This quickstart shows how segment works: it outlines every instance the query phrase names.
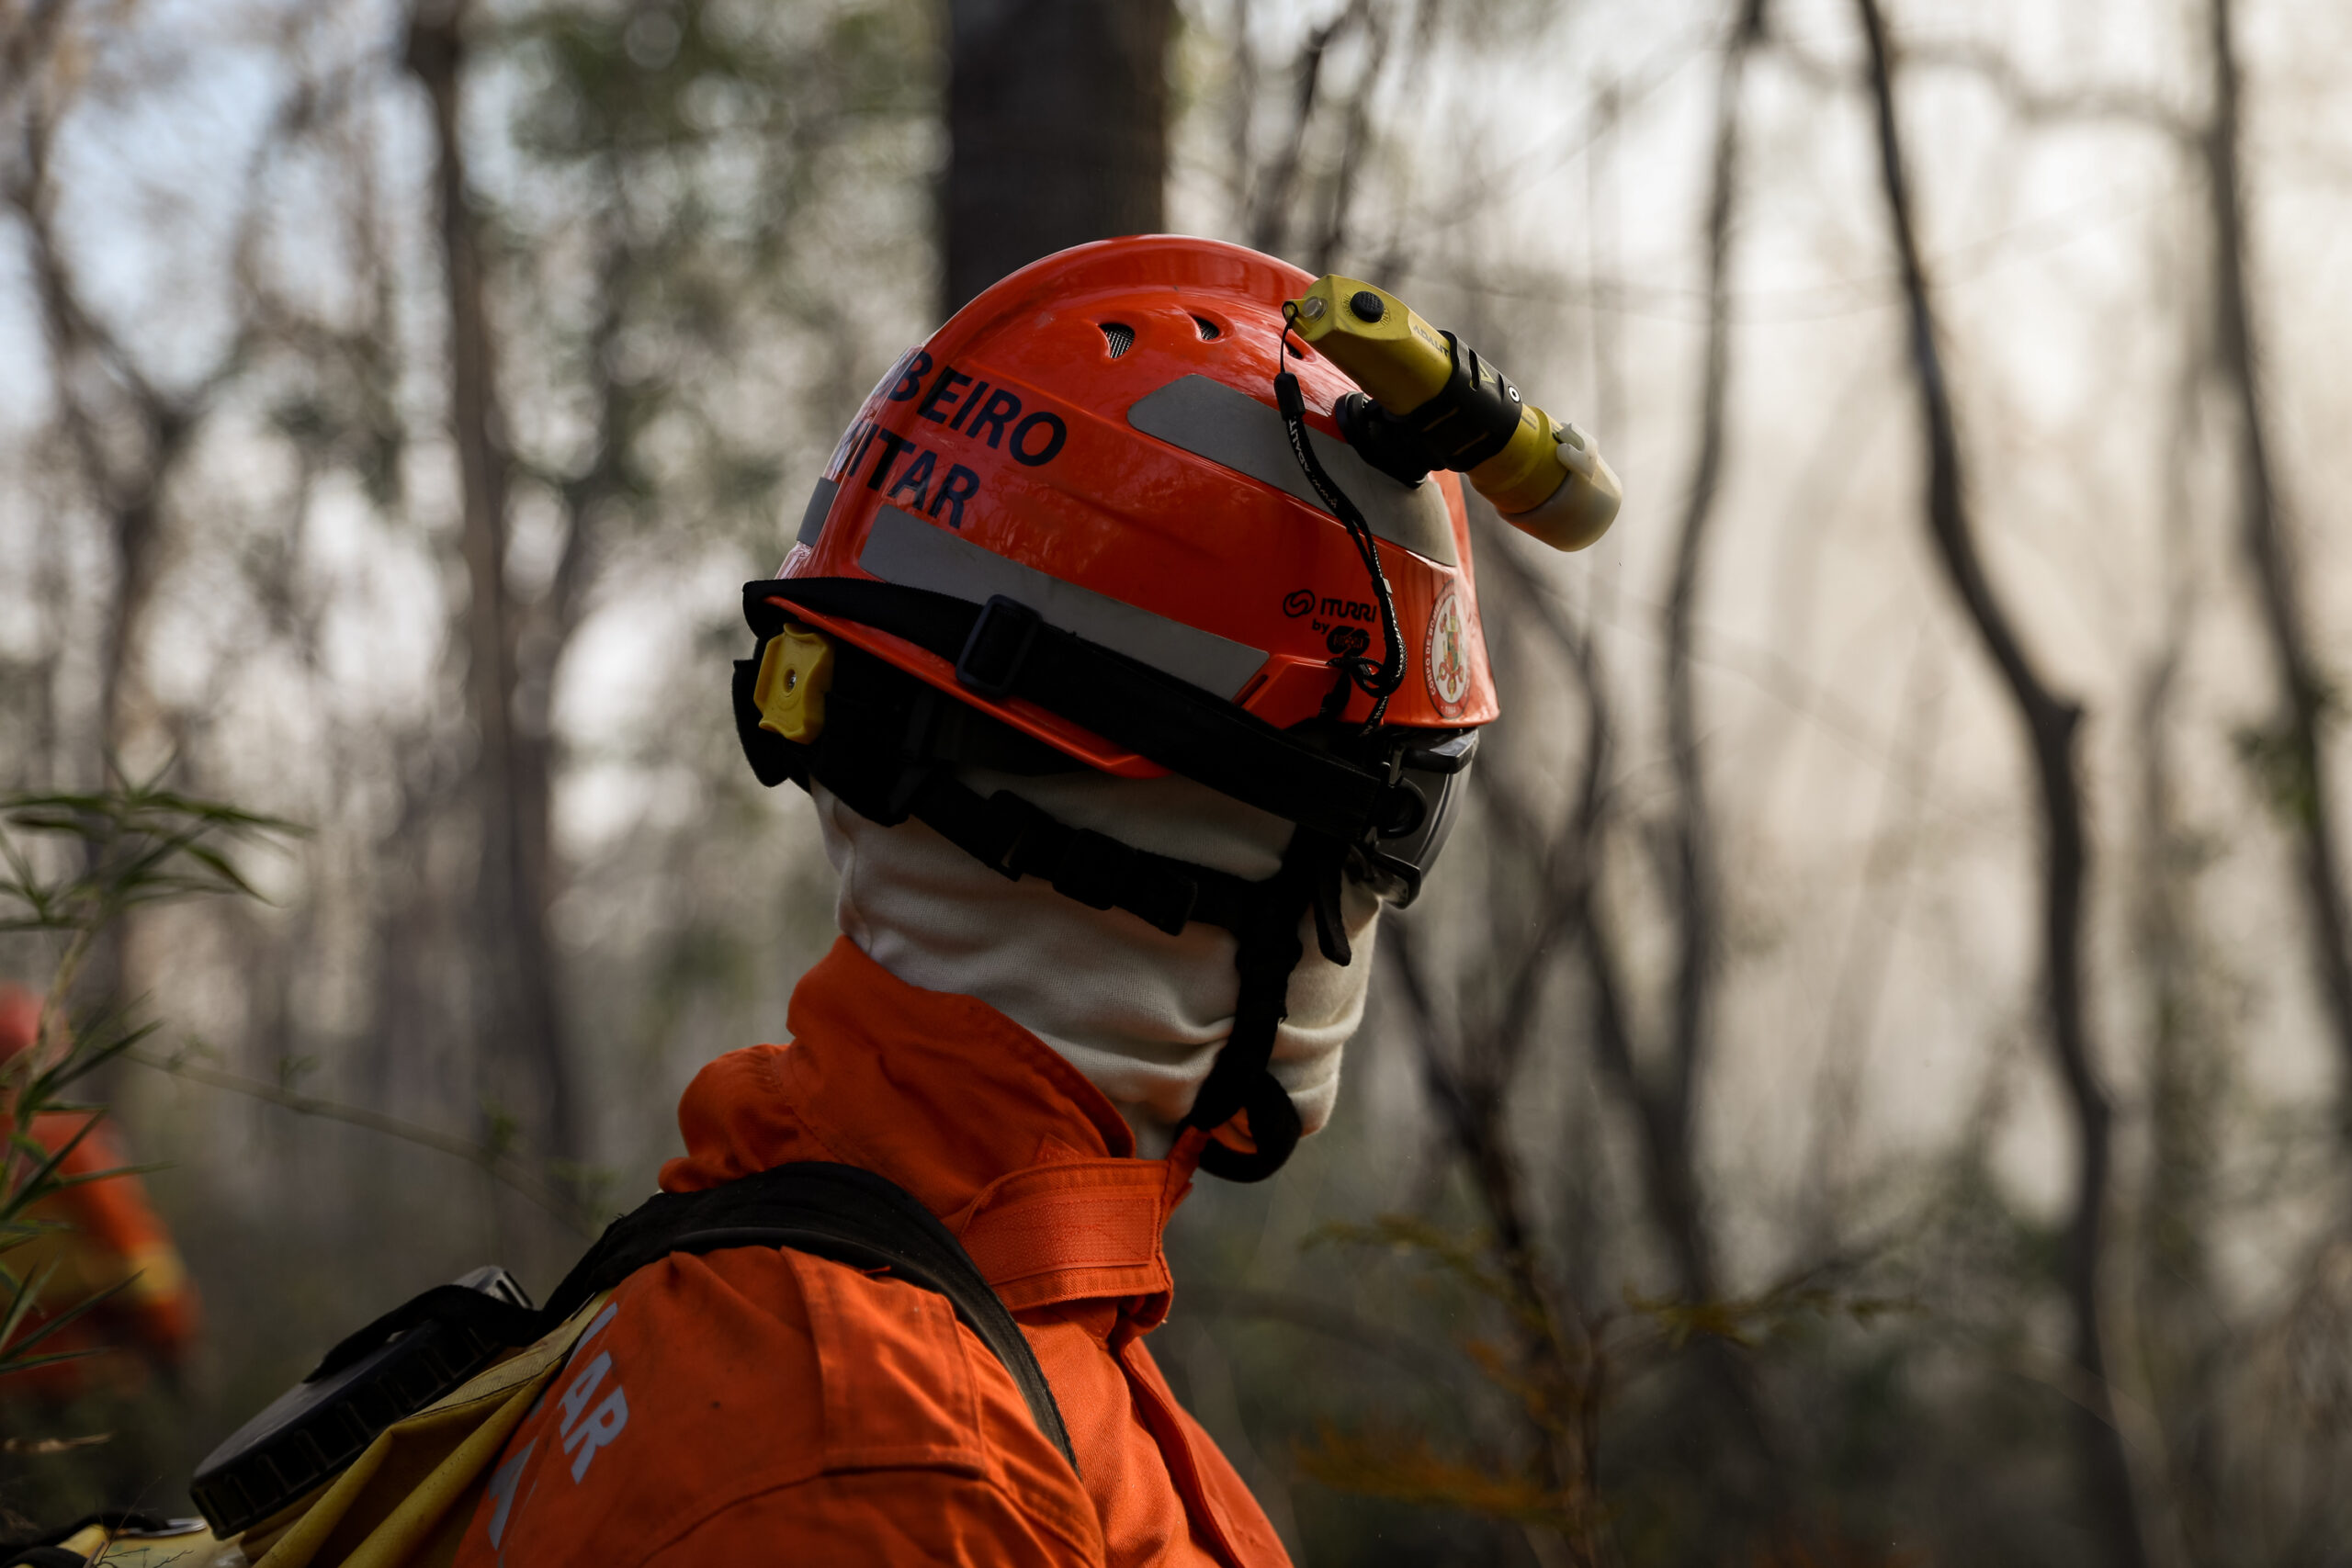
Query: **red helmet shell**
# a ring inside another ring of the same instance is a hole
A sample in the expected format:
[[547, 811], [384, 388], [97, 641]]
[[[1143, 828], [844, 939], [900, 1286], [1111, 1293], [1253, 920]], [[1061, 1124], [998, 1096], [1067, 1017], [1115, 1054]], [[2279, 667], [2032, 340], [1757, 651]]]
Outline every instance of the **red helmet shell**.
[[[1345, 528], [1311, 496], [1286, 444], [1272, 386], [1282, 352], [1282, 300], [1303, 293], [1313, 279], [1280, 260], [1217, 241], [1156, 235], [1083, 244], [1036, 262], [987, 289], [882, 378], [831, 456], [780, 577], [876, 577], [982, 600], [1003, 592], [1067, 628], [1144, 659], [1284, 728], [1314, 716], [1333, 685], [1333, 653], [1378, 648], [1381, 632], [1367, 575]], [[1411, 491], [1365, 466], [1339, 439], [1330, 409], [1355, 383], [1310, 348], [1293, 357], [1323, 464], [1373, 522], [1405, 645], [1406, 672], [1385, 724], [1453, 731], [1490, 722], [1498, 711], [1475, 595], [1466, 518], [1458, 476], [1440, 472]], [[1026, 701], [989, 701], [958, 685], [951, 663], [887, 633], [788, 606], [792, 613], [1107, 773], [1148, 777], [1167, 771]], [[1355, 692], [1343, 716], [1363, 720], [1371, 700]]]

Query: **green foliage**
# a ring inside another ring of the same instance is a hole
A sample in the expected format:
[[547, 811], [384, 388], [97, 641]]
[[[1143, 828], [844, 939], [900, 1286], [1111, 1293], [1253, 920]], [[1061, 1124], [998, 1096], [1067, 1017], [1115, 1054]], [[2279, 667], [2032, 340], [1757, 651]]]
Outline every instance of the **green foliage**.
[[[292, 824], [161, 789], [158, 779], [138, 782], [119, 779], [113, 787], [90, 793], [25, 793], [0, 797], [0, 818], [16, 834], [76, 844], [83, 852], [76, 868], [44, 876], [28, 850], [13, 836], [0, 838], [8, 873], [0, 882], [0, 898], [16, 905], [17, 913], [0, 916], [0, 931], [59, 933], [68, 939], [65, 959], [77, 964], [126, 912], [146, 905], [212, 893], [260, 897], [229, 857], [231, 848], [256, 838], [296, 831]], [[70, 984], [75, 974], [67, 968], [58, 977]]]
[[[693, 0], [618, 9], [551, 7], [523, 24], [516, 38], [535, 43], [543, 54], [548, 91], [535, 98], [516, 130], [525, 150], [552, 162], [697, 148], [724, 132], [757, 138], [789, 130], [815, 116], [893, 114], [905, 107], [911, 77], [929, 73], [929, 52], [906, 6], [878, 3], [783, 10]], [[820, 62], [826, 67], [820, 80], [810, 68]]]
[[2256, 782], [2266, 803], [2284, 821], [2293, 826], [2310, 821], [2316, 806], [2313, 760], [2296, 728], [2287, 725], [2242, 727], [2233, 737], [2238, 760]]
[[2317, 814], [2320, 765], [2317, 752], [2341, 705], [2334, 682], [2308, 675], [2299, 690], [2290, 694], [2287, 709], [2269, 724], [2243, 726], [2233, 733], [2233, 743], [2239, 761], [2254, 778], [2268, 806], [2287, 826], [2307, 827]]
[[778, 454], [776, 390], [815, 401], [813, 428], [830, 427], [875, 355], [858, 310], [833, 280], [854, 275], [870, 292], [900, 275], [899, 256], [922, 250], [918, 220], [871, 197], [875, 184], [913, 175], [938, 76], [929, 9], [908, 0], [861, 0], [789, 7], [689, 0], [627, 6], [548, 4], [481, 40], [480, 53], [515, 79], [508, 133], [520, 168], [509, 193], [484, 210], [496, 235], [506, 336], [516, 346], [517, 391], [575, 415], [515, 446], [517, 470], [562, 502], [580, 563], [592, 573], [635, 536], [737, 533], [768, 555], [784, 478], [810, 453]]
[[[99, 1292], [41, 1321], [35, 1314], [58, 1260], [29, 1269], [11, 1267], [9, 1258], [63, 1226], [36, 1213], [42, 1201], [74, 1186], [126, 1173], [122, 1168], [67, 1176], [63, 1167], [104, 1115], [104, 1107], [73, 1099], [68, 1091], [144, 1039], [155, 1027], [108, 998], [75, 1011], [70, 1005], [86, 962], [131, 909], [210, 894], [259, 897], [231, 856], [239, 846], [296, 830], [286, 822], [163, 789], [159, 775], [141, 782], [116, 776], [104, 790], [81, 793], [20, 793], [0, 798], [0, 851], [6, 867], [0, 892], [0, 932], [49, 940], [55, 952], [33, 1045], [0, 1066], [9, 1151], [0, 1184], [0, 1376], [92, 1353], [42, 1348], [54, 1336], [89, 1314], [124, 1285]], [[34, 1135], [40, 1117], [80, 1114], [81, 1126], [51, 1150]]]

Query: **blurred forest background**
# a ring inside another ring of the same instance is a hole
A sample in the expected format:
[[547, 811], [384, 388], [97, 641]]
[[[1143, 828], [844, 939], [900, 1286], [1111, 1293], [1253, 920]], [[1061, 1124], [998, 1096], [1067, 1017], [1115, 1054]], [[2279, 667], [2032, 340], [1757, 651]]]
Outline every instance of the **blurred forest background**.
[[[95, 789], [114, 768], [302, 825], [243, 858], [266, 897], [141, 910], [93, 949], [82, 998], [138, 998], [163, 1027], [98, 1078], [204, 1292], [208, 1336], [186, 1380], [129, 1412], [50, 1411], [55, 1432], [153, 1455], [148, 1504], [342, 1334], [412, 1292], [498, 1258], [540, 1291], [676, 1145], [670, 1105], [703, 1061], [780, 1033], [789, 987], [831, 938], [831, 884], [805, 797], [752, 783], [728, 717], [741, 581], [772, 572], [826, 451], [879, 370], [988, 280], [1062, 243], [1160, 227], [1225, 237], [1392, 288], [1601, 439], [1630, 499], [1600, 547], [1559, 558], [1482, 517], [1479, 575], [1505, 710], [1430, 897], [1388, 926], [1337, 1123], [1261, 1190], [1205, 1182], [1176, 1221], [1177, 1309], [1154, 1349], [1304, 1562], [2293, 1564], [2341, 1561], [2352, 1529], [2352, 969], [2337, 671], [2352, 640], [2346, 344], [2352, 323], [2352, 9], [2314, 0], [0, 0], [0, 790]], [[54, 1521], [85, 1501], [88, 1452], [0, 1451], [0, 1506]], [[44, 983], [54, 942], [8, 937], [0, 977]]]

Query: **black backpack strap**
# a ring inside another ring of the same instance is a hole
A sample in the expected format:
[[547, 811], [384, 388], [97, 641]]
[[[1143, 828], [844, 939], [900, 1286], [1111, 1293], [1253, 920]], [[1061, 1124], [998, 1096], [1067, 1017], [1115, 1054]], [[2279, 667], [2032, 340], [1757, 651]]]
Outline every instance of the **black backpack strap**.
[[[1074, 1451], [1053, 1393], [1019, 1325], [955, 1236], [914, 1198], [881, 1176], [836, 1163], [789, 1164], [701, 1192], [657, 1195], [614, 1223], [559, 1287], [546, 1308], [535, 1310], [503, 1269], [485, 1269], [415, 1297], [337, 1344], [312, 1373], [220, 1445], [195, 1472], [190, 1495], [223, 1540], [294, 1502], [344, 1470], [382, 1429], [453, 1392], [507, 1349], [527, 1346], [562, 1325], [597, 1294], [666, 1255], [746, 1247], [787, 1248], [890, 1275], [943, 1296], [1011, 1374], [1040, 1430], [1076, 1469]], [[47, 1568], [60, 1537], [0, 1544], [0, 1568]]]
[[597, 1294], [665, 1256], [749, 1247], [783, 1247], [891, 1276], [942, 1295], [1011, 1374], [1040, 1430], [1076, 1469], [1075, 1452], [1050, 1387], [1021, 1327], [954, 1235], [911, 1195], [886, 1179], [862, 1168], [829, 1162], [795, 1162], [695, 1193], [660, 1193], [613, 1224], [551, 1295], [545, 1311], [548, 1324], [561, 1323]]

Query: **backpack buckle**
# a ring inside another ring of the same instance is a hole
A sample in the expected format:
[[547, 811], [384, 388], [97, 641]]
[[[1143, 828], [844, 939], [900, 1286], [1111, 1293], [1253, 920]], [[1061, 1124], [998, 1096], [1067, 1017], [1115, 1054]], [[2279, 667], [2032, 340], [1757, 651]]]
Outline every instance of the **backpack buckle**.
[[1043, 619], [1035, 611], [1001, 594], [989, 597], [971, 629], [954, 670], [958, 683], [984, 697], [998, 701], [1009, 697], [1035, 645]]

